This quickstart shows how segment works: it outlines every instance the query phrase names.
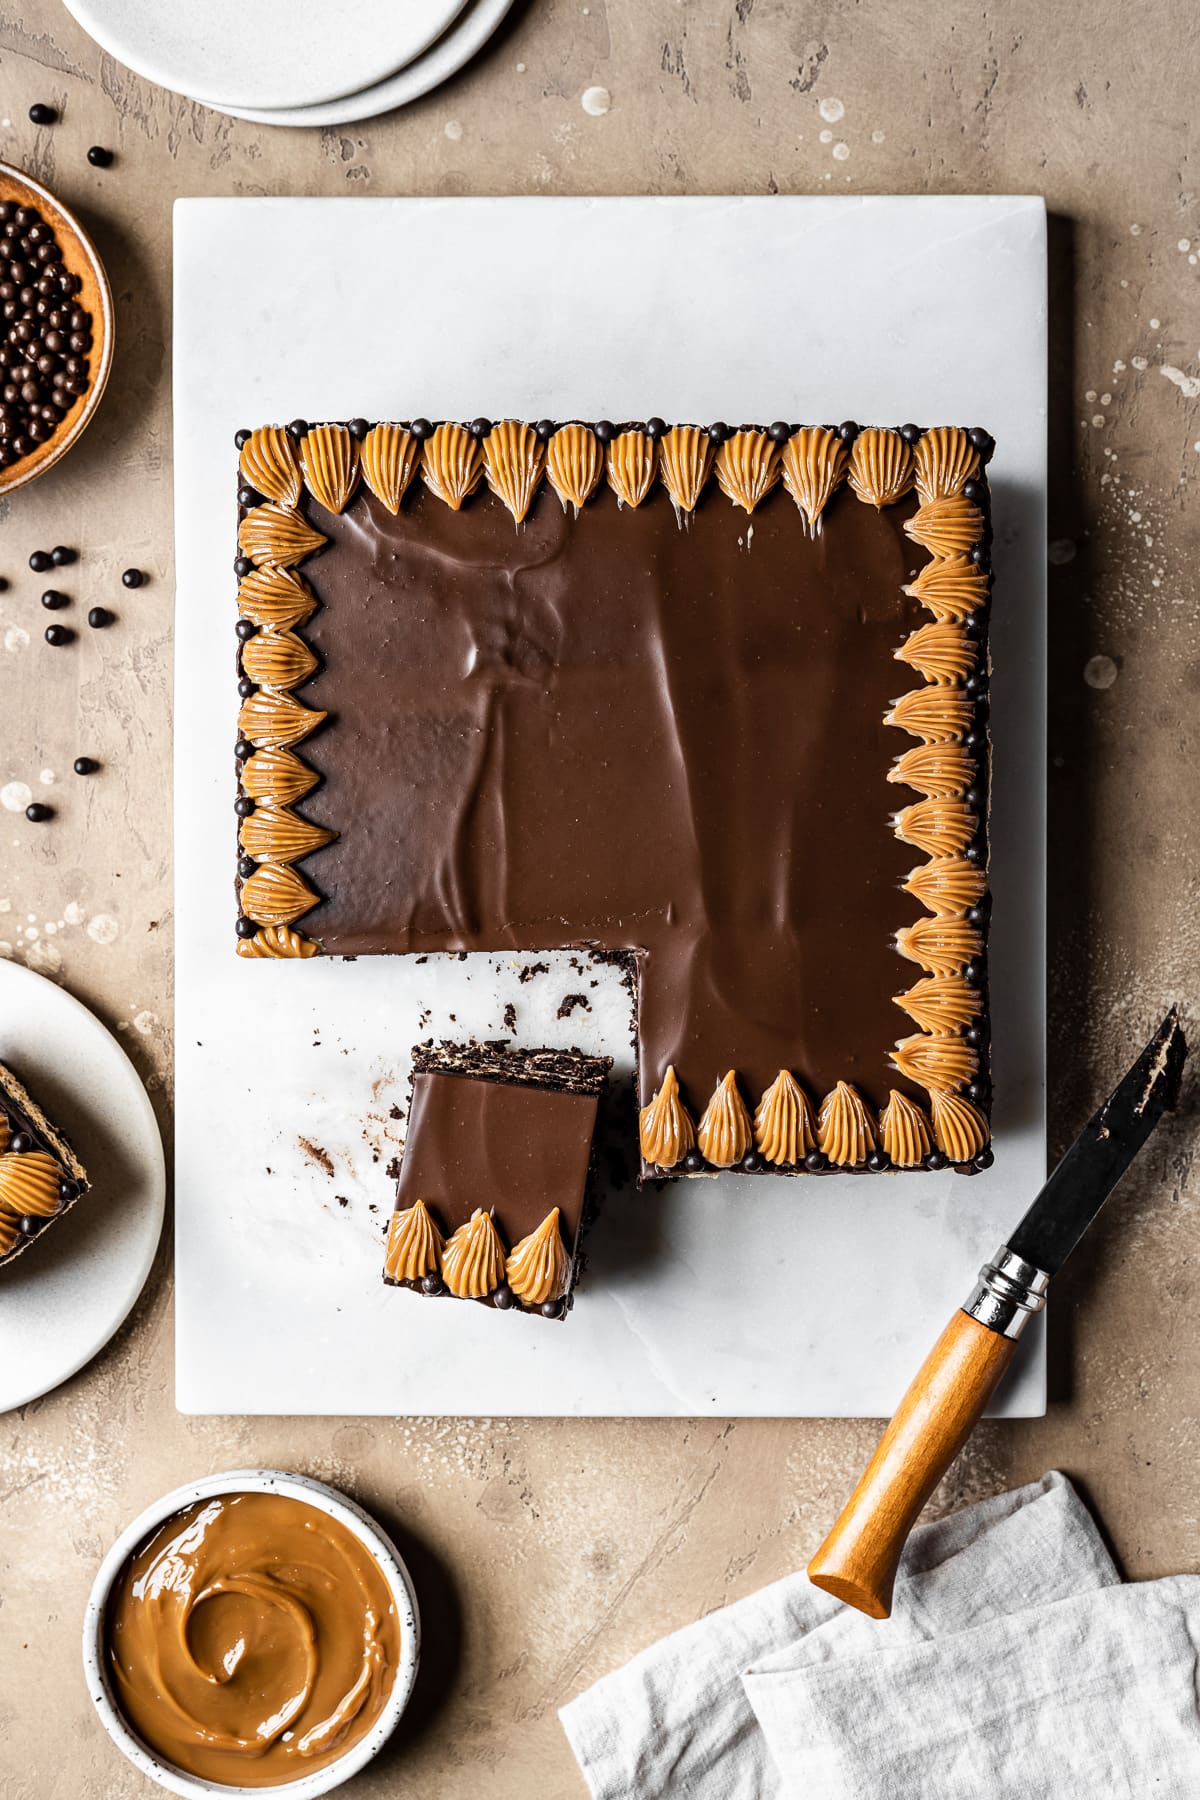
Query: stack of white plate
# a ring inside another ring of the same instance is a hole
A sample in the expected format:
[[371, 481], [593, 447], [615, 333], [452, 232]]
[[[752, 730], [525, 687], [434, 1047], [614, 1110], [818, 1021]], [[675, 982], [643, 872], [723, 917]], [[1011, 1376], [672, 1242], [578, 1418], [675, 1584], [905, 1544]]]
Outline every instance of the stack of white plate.
[[422, 96], [460, 70], [488, 40], [513, 4], [513, 0], [337, 0], [188, 0], [64, 0], [71, 13], [104, 50], [144, 78], [229, 115], [257, 123], [290, 126], [337, 126], [377, 116]]

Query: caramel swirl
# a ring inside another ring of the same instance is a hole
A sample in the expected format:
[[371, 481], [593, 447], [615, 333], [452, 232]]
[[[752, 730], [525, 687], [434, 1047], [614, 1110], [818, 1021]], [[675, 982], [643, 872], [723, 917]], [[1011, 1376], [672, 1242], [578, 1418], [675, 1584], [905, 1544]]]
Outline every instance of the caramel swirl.
[[246, 854], [258, 860], [291, 863], [322, 848], [334, 840], [338, 834], [301, 818], [285, 806], [260, 806], [240, 824], [239, 841]]
[[941, 623], [956, 622], [960, 623], [986, 604], [988, 593], [987, 576], [964, 556], [954, 556], [944, 560], [935, 560], [924, 567], [913, 582], [904, 586], [902, 590], [907, 596], [916, 600]]
[[959, 974], [922, 977], [905, 993], [893, 996], [893, 1002], [907, 1013], [922, 1030], [932, 1033], [951, 1033], [967, 1028], [982, 1012], [982, 996]]
[[247, 698], [239, 710], [238, 728], [241, 737], [261, 748], [282, 749], [296, 744], [308, 736], [327, 716], [326, 712], [308, 708], [283, 691], [262, 690]]
[[648, 493], [656, 471], [657, 445], [648, 433], [634, 429], [620, 433], [608, 446], [607, 478], [620, 504], [636, 508]]
[[937, 976], [960, 973], [971, 959], [983, 949], [980, 932], [963, 919], [955, 917], [934, 916], [920, 919], [911, 925], [900, 928], [896, 934], [896, 945], [901, 954]]
[[298, 513], [269, 502], [248, 511], [238, 529], [239, 548], [254, 564], [287, 567], [297, 564], [326, 542], [324, 536], [312, 528]]
[[315, 499], [331, 513], [340, 514], [348, 503], [357, 483], [359, 468], [358, 446], [346, 426], [330, 424], [312, 427], [301, 441], [300, 455], [308, 487]]
[[318, 897], [292, 867], [267, 863], [261, 866], [243, 882], [241, 893], [241, 903], [244, 914], [258, 925], [289, 926], [319, 903]]
[[966, 1163], [986, 1147], [990, 1139], [990, 1132], [986, 1119], [972, 1103], [959, 1094], [936, 1092], [931, 1095], [931, 1110], [935, 1142], [951, 1162]]
[[317, 785], [319, 776], [288, 749], [261, 749], [241, 765], [241, 779], [244, 792], [252, 798], [282, 805], [300, 799]]
[[754, 1144], [766, 1161], [779, 1166], [796, 1166], [816, 1145], [816, 1125], [808, 1097], [788, 1070], [781, 1070], [772, 1084], [763, 1094], [754, 1117]]
[[714, 463], [714, 471], [721, 490], [748, 514], [752, 514], [755, 508], [780, 479], [780, 458], [778, 448], [763, 430], [745, 429], [733, 433], [719, 446]]
[[832, 495], [845, 476], [849, 459], [847, 448], [837, 432], [825, 427], [802, 427], [791, 435], [784, 448], [781, 461], [783, 484], [801, 511], [810, 536], [816, 534], [822, 514]]
[[966, 555], [982, 539], [984, 522], [982, 514], [976, 505], [960, 494], [924, 502], [904, 524], [904, 532], [937, 558], [947, 559]]
[[301, 498], [302, 476], [292, 440], [285, 429], [272, 426], [253, 431], [240, 451], [239, 468], [243, 479], [267, 499], [289, 509], [295, 508]]
[[668, 1066], [660, 1088], [639, 1115], [639, 1138], [642, 1157], [648, 1163], [663, 1168], [673, 1168], [693, 1147], [695, 1140], [694, 1126], [680, 1095], [678, 1082], [673, 1066]]
[[483, 457], [477, 440], [461, 425], [449, 422], [439, 425], [422, 446], [422, 473], [426, 484], [435, 495], [455, 511], [459, 511], [464, 501], [479, 486], [484, 474]]
[[695, 426], [677, 425], [664, 434], [660, 444], [659, 463], [660, 476], [678, 515], [691, 514], [697, 504], [710, 470], [713, 446], [706, 432]]
[[918, 1167], [933, 1146], [929, 1124], [918, 1106], [898, 1090], [891, 1090], [888, 1104], [879, 1118], [879, 1139], [881, 1147], [895, 1166], [905, 1168]]
[[0, 1258], [7, 1255], [20, 1243], [21, 1233], [17, 1216], [0, 1210]]
[[894, 830], [901, 840], [934, 856], [961, 853], [970, 845], [978, 829], [978, 817], [964, 801], [955, 799], [943, 800], [926, 799], [907, 806], [894, 816]]
[[360, 463], [362, 476], [367, 486], [390, 514], [398, 514], [403, 497], [411, 483], [420, 462], [420, 445], [409, 430], [393, 423], [379, 423], [369, 430], [360, 447]]
[[288, 690], [306, 681], [317, 669], [318, 661], [308, 645], [291, 631], [263, 631], [246, 641], [242, 649], [242, 667], [246, 676], [258, 684]]
[[443, 1236], [430, 1215], [423, 1199], [418, 1197], [412, 1206], [394, 1213], [389, 1224], [385, 1261], [385, 1274], [392, 1282], [418, 1281], [439, 1271], [444, 1244]]
[[885, 717], [885, 723], [903, 730], [927, 743], [961, 742], [970, 730], [973, 722], [971, 701], [960, 688], [932, 686], [913, 690], [896, 701]]
[[564, 508], [570, 506], [577, 516], [601, 479], [604, 468], [604, 454], [602, 445], [591, 427], [580, 423], [570, 423], [559, 428], [551, 438], [546, 450], [546, 475]]
[[400, 1625], [387, 1579], [364, 1543], [346, 1526], [326, 1512], [282, 1494], [233, 1492], [197, 1502], [164, 1522], [131, 1556], [113, 1586], [105, 1611], [105, 1654], [114, 1695], [128, 1724], [162, 1762], [223, 1789], [277, 1787], [318, 1772], [359, 1742], [374, 1727], [391, 1693], [400, 1659]]
[[981, 869], [959, 856], [944, 856], [935, 858], [913, 870], [903, 884], [904, 889], [936, 914], [947, 915], [964, 913], [981, 900], [986, 889], [986, 876]]
[[494, 1292], [505, 1279], [505, 1252], [491, 1215], [482, 1209], [476, 1209], [469, 1220], [456, 1231], [445, 1246], [442, 1256], [442, 1273], [447, 1289], [458, 1298], [482, 1299]]
[[319, 945], [293, 929], [281, 925], [261, 928], [253, 937], [237, 940], [237, 953], [240, 957], [255, 959], [306, 959], [318, 954]]
[[917, 628], [895, 653], [896, 659], [905, 662], [930, 682], [944, 684], [964, 682], [974, 669], [978, 658], [978, 646], [957, 623], [936, 621]]
[[302, 578], [292, 571], [272, 566], [253, 570], [241, 580], [238, 592], [238, 609], [258, 627], [286, 631], [306, 621], [316, 609], [316, 602]]
[[707, 1161], [716, 1168], [727, 1168], [742, 1160], [749, 1151], [752, 1134], [750, 1117], [736, 1084], [736, 1071], [730, 1070], [717, 1085], [697, 1128], [697, 1143]]
[[818, 1146], [832, 1164], [841, 1167], [853, 1167], [864, 1163], [875, 1146], [874, 1128], [865, 1104], [855, 1088], [840, 1080], [823, 1102], [818, 1119]]
[[892, 504], [903, 496], [912, 485], [912, 451], [895, 430], [872, 427], [863, 429], [854, 440], [849, 460], [849, 484], [859, 499], [878, 508]]
[[533, 426], [506, 419], [494, 425], [483, 445], [484, 468], [488, 485], [511, 513], [517, 525], [524, 521], [532, 504], [542, 473], [544, 457], [543, 447]]
[[975, 768], [974, 757], [963, 746], [949, 743], [929, 743], [916, 745], [897, 758], [887, 775], [888, 782], [905, 785], [932, 799], [951, 799], [962, 795], [971, 784]]
[[980, 456], [971, 444], [966, 431], [958, 427], [936, 427], [924, 432], [914, 449], [914, 478], [920, 500], [924, 503], [961, 494], [964, 485], [980, 471]]
[[899, 1041], [892, 1057], [893, 1064], [901, 1075], [930, 1091], [949, 1092], [960, 1088], [973, 1078], [978, 1066], [978, 1057], [961, 1037], [943, 1034], [929, 1036], [917, 1034]]
[[0, 1155], [0, 1212], [17, 1216], [50, 1217], [59, 1211], [61, 1203], [59, 1185], [63, 1178], [63, 1172], [56, 1160], [44, 1151], [33, 1150], [24, 1152], [6, 1152]]
[[559, 1207], [555, 1207], [534, 1231], [518, 1242], [509, 1254], [506, 1263], [506, 1280], [513, 1294], [527, 1307], [537, 1307], [559, 1299], [566, 1293], [569, 1280], [571, 1261], [561, 1236]]

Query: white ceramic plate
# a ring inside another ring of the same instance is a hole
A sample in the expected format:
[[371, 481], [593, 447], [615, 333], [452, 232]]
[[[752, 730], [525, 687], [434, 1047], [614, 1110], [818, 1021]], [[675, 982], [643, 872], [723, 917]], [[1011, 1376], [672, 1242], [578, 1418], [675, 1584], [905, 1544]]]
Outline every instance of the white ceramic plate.
[[284, 108], [305, 106], [352, 94], [384, 79], [425, 51], [449, 27], [465, 0], [345, 0], [333, 7], [320, 0], [179, 0], [64, 0], [70, 12], [100, 46], [145, 79], [209, 105]]
[[254, 123], [296, 127], [316, 127], [342, 125], [376, 117], [414, 101], [450, 79], [480, 51], [512, 8], [513, 0], [472, 0], [447, 32], [421, 56], [380, 82], [358, 93], [315, 106], [273, 111], [225, 107], [220, 109], [231, 115]]
[[74, 1374], [110, 1340], [138, 1298], [150, 1269], [162, 1227], [165, 1201], [165, 1164], [158, 1127], [142, 1082], [118, 1042], [78, 1000], [45, 978], [16, 964], [0, 959], [0, 1061], [10, 1063], [73, 1142], [93, 1185], [71, 1212], [0, 1273], [0, 1411], [7, 1411], [42, 1395]]

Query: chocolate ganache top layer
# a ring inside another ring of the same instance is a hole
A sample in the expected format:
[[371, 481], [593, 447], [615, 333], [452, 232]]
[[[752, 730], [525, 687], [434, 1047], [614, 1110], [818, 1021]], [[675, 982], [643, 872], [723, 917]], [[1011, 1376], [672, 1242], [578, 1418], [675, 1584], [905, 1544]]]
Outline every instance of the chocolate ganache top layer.
[[[364, 482], [302, 489], [292, 503], [282, 561], [300, 561], [319, 606], [297, 623], [320, 668], [260, 637], [260, 650], [287, 663], [276, 691], [328, 716], [303, 742], [303, 761], [321, 780], [287, 815], [338, 832], [303, 869], [269, 847], [252, 881], [276, 884], [255, 916], [265, 932], [242, 951], [272, 955], [271, 930], [334, 954], [530, 949], [587, 944], [636, 958], [641, 1100], [648, 1101], [672, 1068], [693, 1119], [732, 1069], [754, 1103], [788, 1070], [818, 1099], [848, 1082], [878, 1118], [893, 1093], [915, 1102], [965, 1086], [979, 1058], [959, 1040], [979, 1004], [980, 968], [953, 1031], [960, 1056], [909, 1051], [889, 1069], [889, 1048], [912, 1023], [892, 1000], [920, 977], [895, 940], [918, 907], [899, 890], [923, 854], [893, 832], [892, 815], [922, 795], [968, 821], [938, 883], [956, 904], [921, 899], [936, 913], [909, 953], [956, 988], [982, 937], [963, 917], [984, 884], [962, 854], [981, 862], [975, 763], [961, 742], [971, 721], [967, 688], [930, 688], [935, 708], [886, 717], [915, 679], [896, 651], [918, 641], [934, 683], [984, 668], [983, 613], [962, 630], [986, 585], [966, 546], [981, 535], [982, 481], [912, 492], [908, 465], [896, 476], [886, 457], [910, 455], [899, 433], [876, 433], [885, 455], [826, 496], [814, 531], [791, 491], [775, 485], [747, 513], [709, 480], [686, 513], [661, 479], [632, 507], [601, 481], [580, 508], [566, 506], [548, 480], [532, 486], [520, 525], [508, 499], [480, 484], [456, 510], [430, 476], [412, 483], [393, 513]], [[930, 611], [906, 592], [931, 565], [951, 583], [933, 610], [944, 636], [915, 640]], [[269, 802], [243, 824], [243, 844], [282, 829]], [[887, 784], [907, 738], [912, 733], [912, 791]]]

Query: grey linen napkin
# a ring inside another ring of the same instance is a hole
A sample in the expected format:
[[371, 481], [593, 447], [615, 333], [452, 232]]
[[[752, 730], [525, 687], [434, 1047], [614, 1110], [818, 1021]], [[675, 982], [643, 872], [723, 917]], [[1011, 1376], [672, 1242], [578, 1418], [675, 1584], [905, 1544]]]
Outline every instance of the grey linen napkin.
[[891, 1620], [880, 1624], [842, 1606], [795, 1574], [675, 1634], [592, 1687], [560, 1712], [565, 1731], [595, 1800], [650, 1800], [666, 1795], [711, 1800], [940, 1800], [1107, 1800], [1152, 1794], [1161, 1800], [1200, 1796], [1200, 1723], [1197, 1716], [1197, 1643], [1200, 1639], [1200, 1577], [1122, 1587], [1094, 1523], [1066, 1478], [1053, 1472], [1026, 1488], [995, 1497], [914, 1532], [904, 1556]]

